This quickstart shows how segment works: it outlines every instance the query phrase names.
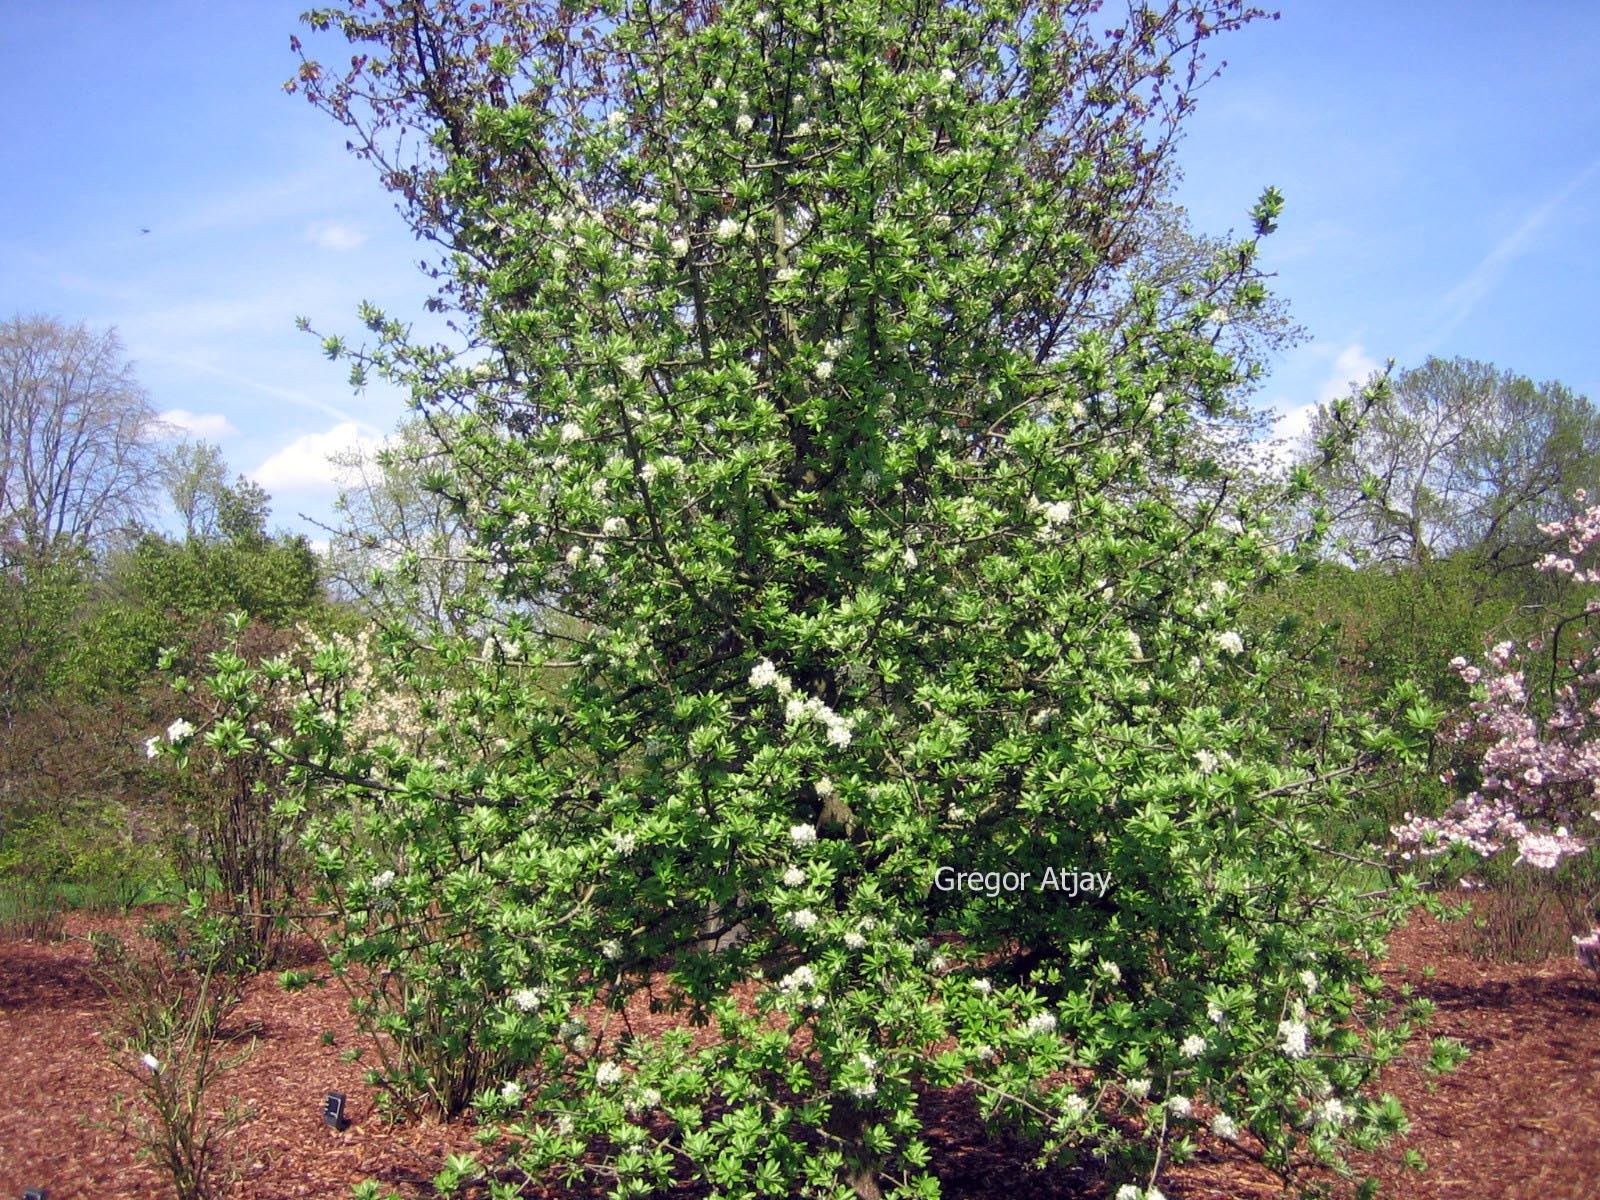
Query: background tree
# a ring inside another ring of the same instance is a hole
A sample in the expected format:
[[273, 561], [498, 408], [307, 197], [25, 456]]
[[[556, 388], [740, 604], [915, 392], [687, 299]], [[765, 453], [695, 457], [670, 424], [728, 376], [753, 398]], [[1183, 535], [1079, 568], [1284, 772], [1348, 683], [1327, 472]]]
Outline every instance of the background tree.
[[69, 326], [54, 318], [17, 316], [0, 325], [0, 524], [12, 540], [34, 554], [60, 540], [96, 546], [137, 523], [156, 477], [155, 414], [143, 389], [137, 383], [114, 331], [95, 333], [83, 325]]
[[[167, 648], [192, 672], [207, 667], [210, 652], [223, 649], [221, 613], [247, 609], [254, 619], [242, 641], [256, 657], [283, 645], [288, 627], [326, 620], [318, 563], [305, 538], [266, 533], [267, 494], [241, 478], [229, 486], [220, 453], [204, 446], [183, 448], [167, 462], [169, 486], [191, 536], [181, 540], [150, 532], [101, 546], [97, 558], [86, 546], [63, 537], [36, 549], [14, 539], [0, 594], [0, 845], [0, 871], [47, 878], [82, 900], [119, 903], [170, 889], [175, 876], [204, 893], [224, 892], [237, 914], [262, 912], [262, 896], [275, 897], [279, 867], [293, 865], [253, 789], [267, 774], [249, 764], [235, 763], [178, 785], [147, 763], [143, 741], [189, 711], [183, 699], [156, 685], [159, 654]], [[250, 916], [247, 933], [262, 957], [271, 956], [273, 923]], [[133, 524], [155, 525], [155, 511], [131, 512]]]
[[227, 467], [219, 447], [202, 441], [182, 441], [161, 455], [161, 481], [175, 512], [183, 523], [183, 540], [227, 540], [245, 542], [265, 540], [270, 498], [262, 487], [240, 474], [231, 485], [227, 481]]
[[[1537, 526], [1572, 516], [1574, 491], [1600, 482], [1600, 415], [1589, 401], [1556, 381], [1536, 386], [1530, 379], [1481, 361], [1431, 358], [1421, 366], [1395, 375], [1388, 398], [1366, 417], [1351, 453], [1329, 464], [1324, 477], [1350, 550], [1362, 558], [1423, 564], [1452, 553], [1468, 552], [1495, 570], [1526, 566], [1535, 561], [1546, 539]], [[1314, 422], [1309, 438], [1313, 442], [1331, 426], [1331, 413], [1325, 409]]]
[[482, 629], [481, 601], [485, 593], [486, 567], [472, 549], [470, 521], [447, 501], [424, 484], [448, 461], [450, 431], [446, 422], [416, 419], [404, 423], [379, 451], [352, 450], [332, 459], [347, 481], [335, 505], [342, 522], [331, 530], [327, 558], [330, 582], [374, 620], [420, 632], [436, 626], [460, 634]]

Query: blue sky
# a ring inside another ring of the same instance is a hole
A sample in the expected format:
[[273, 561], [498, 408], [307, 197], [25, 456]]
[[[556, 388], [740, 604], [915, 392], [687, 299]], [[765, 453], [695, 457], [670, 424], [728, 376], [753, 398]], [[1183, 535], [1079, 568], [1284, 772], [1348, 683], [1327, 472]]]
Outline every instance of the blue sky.
[[[420, 250], [370, 171], [345, 151], [343, 131], [280, 86], [297, 64], [286, 43], [298, 26], [299, 4], [186, 0], [62, 0], [54, 5], [10, 4], [0, 25], [0, 103], [6, 170], [0, 177], [0, 314], [41, 312], [118, 330], [156, 407], [212, 442], [274, 494], [276, 523], [312, 532], [299, 515], [327, 519], [335, 487], [326, 452], [387, 434], [404, 409], [399, 396], [378, 387], [358, 396], [293, 320], [304, 314], [323, 332], [360, 333], [354, 310], [363, 298], [417, 320], [429, 288], [414, 267]], [[1259, 397], [1297, 423], [1308, 408], [1392, 356], [1402, 368], [1433, 354], [1475, 357], [1600, 398], [1594, 292], [1600, 255], [1600, 8], [1584, 0], [1539, 3], [1320, 0], [1210, 45], [1229, 66], [1205, 90], [1178, 155], [1186, 176], [1178, 194], [1201, 231], [1239, 229], [1262, 186], [1280, 186], [1289, 204], [1264, 259], [1312, 340], [1280, 358]]]

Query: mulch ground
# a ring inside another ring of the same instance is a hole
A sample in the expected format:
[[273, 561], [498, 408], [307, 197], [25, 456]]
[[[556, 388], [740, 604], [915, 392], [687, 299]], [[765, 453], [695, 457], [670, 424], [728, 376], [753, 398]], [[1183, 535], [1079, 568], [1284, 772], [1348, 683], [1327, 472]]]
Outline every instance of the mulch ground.
[[[1414, 1069], [1391, 1069], [1383, 1085], [1402, 1099], [1412, 1124], [1405, 1139], [1359, 1162], [1394, 1200], [1597, 1200], [1600, 1196], [1600, 984], [1568, 957], [1530, 965], [1477, 962], [1460, 952], [1454, 930], [1422, 915], [1394, 937], [1384, 975], [1395, 988], [1407, 983], [1439, 1007], [1430, 1036], [1455, 1036], [1473, 1051], [1459, 1071], [1436, 1079]], [[231, 1024], [259, 1039], [255, 1054], [225, 1078], [227, 1098], [248, 1106], [249, 1116], [229, 1143], [239, 1178], [232, 1194], [245, 1200], [348, 1197], [351, 1184], [377, 1178], [408, 1197], [426, 1197], [447, 1152], [471, 1148], [471, 1129], [433, 1124], [390, 1125], [374, 1112], [361, 1078], [364, 1064], [347, 1061], [343, 1051], [359, 1044], [342, 990], [335, 987], [286, 995], [270, 975], [254, 981]], [[0, 941], [0, 1054], [6, 1088], [0, 1103], [0, 1198], [20, 1195], [26, 1187], [47, 1187], [52, 1200], [130, 1200], [171, 1195], [154, 1170], [138, 1161], [129, 1140], [118, 1131], [114, 1097], [130, 1085], [107, 1062], [108, 1006], [85, 969], [92, 955], [82, 939], [97, 922], [74, 916], [66, 942]], [[963, 1200], [1101, 1199], [1108, 1190], [1087, 1168], [1033, 1170], [1023, 1147], [988, 1137], [959, 1092], [927, 1102], [925, 1112], [946, 1195]], [[1171, 1200], [1262, 1200], [1283, 1195], [1273, 1178], [1228, 1144], [1205, 1140], [1196, 1160], [1163, 1176], [1161, 1188]], [[347, 1093], [352, 1126], [337, 1133], [321, 1123], [321, 1101], [329, 1090]], [[1429, 1165], [1422, 1173], [1403, 1169], [1400, 1155], [1415, 1149]]]

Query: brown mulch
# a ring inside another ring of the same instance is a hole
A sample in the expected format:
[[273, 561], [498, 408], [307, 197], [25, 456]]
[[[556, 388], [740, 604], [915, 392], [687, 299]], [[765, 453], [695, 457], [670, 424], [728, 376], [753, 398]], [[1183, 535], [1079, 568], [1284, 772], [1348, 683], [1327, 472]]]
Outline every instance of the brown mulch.
[[[1402, 1099], [1412, 1124], [1407, 1137], [1356, 1165], [1383, 1180], [1383, 1195], [1400, 1200], [1595, 1200], [1600, 1197], [1600, 984], [1569, 958], [1528, 965], [1476, 962], [1459, 951], [1453, 930], [1421, 915], [1395, 936], [1384, 974], [1393, 987], [1407, 983], [1439, 1007], [1428, 1036], [1456, 1036], [1473, 1054], [1456, 1073], [1435, 1079], [1411, 1067], [1390, 1069], [1383, 1085]], [[360, 1045], [343, 991], [335, 986], [286, 995], [268, 975], [253, 982], [232, 1024], [257, 1036], [257, 1052], [225, 1079], [226, 1097], [248, 1106], [249, 1117], [229, 1143], [240, 1177], [233, 1194], [246, 1200], [349, 1196], [350, 1185], [374, 1177], [407, 1196], [425, 1197], [446, 1153], [471, 1148], [471, 1128], [433, 1124], [391, 1125], [375, 1112], [361, 1077], [365, 1065], [343, 1060], [345, 1049]], [[171, 1194], [116, 1128], [112, 1096], [130, 1084], [109, 1066], [102, 1033], [109, 1027], [108, 1006], [85, 971], [91, 953], [82, 938], [94, 922], [75, 916], [60, 944], [0, 941], [0, 1049], [8, 1087], [0, 1105], [0, 1197], [18, 1196], [27, 1187], [47, 1187], [52, 1200], [126, 1200]], [[1109, 1191], [1091, 1167], [1032, 1169], [1026, 1147], [987, 1136], [962, 1093], [927, 1099], [923, 1110], [946, 1195], [963, 1200], [1101, 1198]], [[1162, 1189], [1171, 1200], [1267, 1200], [1282, 1194], [1273, 1177], [1228, 1145], [1204, 1138], [1195, 1161], [1163, 1174]], [[346, 1092], [353, 1124], [341, 1134], [321, 1124], [321, 1102], [328, 1091]], [[1423, 1173], [1402, 1169], [1401, 1153], [1416, 1149], [1429, 1165]]]

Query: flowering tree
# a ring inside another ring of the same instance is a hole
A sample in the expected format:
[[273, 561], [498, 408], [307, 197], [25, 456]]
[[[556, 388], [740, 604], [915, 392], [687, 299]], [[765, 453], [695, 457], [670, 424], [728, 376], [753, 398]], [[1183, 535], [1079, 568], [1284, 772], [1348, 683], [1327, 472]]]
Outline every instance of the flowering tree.
[[[1051, 1154], [1096, 1145], [1145, 1187], [1205, 1122], [1288, 1170], [1298, 1152], [1394, 1130], [1398, 1112], [1357, 1092], [1400, 1042], [1371, 1018], [1361, 954], [1399, 910], [1393, 897], [1359, 897], [1327, 863], [1311, 820], [1347, 804], [1376, 758], [1420, 745], [1419, 733], [1307, 706], [1292, 742], [1267, 719], [1280, 658], [1271, 637], [1238, 623], [1247, 590], [1291, 569], [1201, 435], [1240, 377], [1217, 347], [1221, 323], [1261, 302], [1253, 239], [1236, 244], [1171, 306], [1147, 288], [1114, 329], [1078, 316], [1116, 281], [1133, 218], [1153, 193], [1200, 80], [1200, 44], [1250, 16], [1231, 1], [1141, 8], [1101, 37], [1091, 4], [732, 3], [369, 7], [310, 15], [359, 44], [347, 76], [306, 63], [298, 84], [342, 122], [446, 253], [441, 297], [473, 337], [467, 356], [408, 343], [399, 324], [369, 310], [374, 347], [327, 349], [411, 385], [421, 414], [449, 412], [449, 458], [426, 482], [468, 520], [505, 624], [485, 639], [377, 637], [375, 677], [416, 697], [421, 724], [402, 739], [364, 731], [348, 648], [316, 654], [323, 703], [302, 705], [287, 756], [303, 794], [336, 795], [307, 837], [342, 925], [335, 964], [376, 981], [368, 1018], [398, 1046], [422, 1039], [477, 1065], [440, 1098], [448, 1110], [468, 1085], [503, 1132], [501, 1172], [566, 1165], [634, 1196], [692, 1177], [722, 1195], [937, 1193], [915, 1102], [928, 1088], [970, 1084], [983, 1113], [1022, 1126]], [[646, 1034], [632, 1023], [644, 1010], [681, 1012], [681, 1028]], [[1254, 213], [1257, 235], [1271, 230], [1280, 201], [1269, 191]]]
[[[1579, 586], [1582, 599], [1523, 646], [1505, 640], [1491, 647], [1482, 666], [1459, 656], [1450, 664], [1475, 693], [1468, 716], [1450, 731], [1455, 741], [1480, 750], [1470, 790], [1439, 817], [1414, 817], [1392, 831], [1406, 854], [1434, 856], [1458, 844], [1486, 857], [1515, 845], [1517, 861], [1545, 871], [1592, 846], [1600, 819], [1600, 653], [1595, 646], [1594, 628], [1600, 602], [1589, 589], [1600, 581], [1594, 551], [1600, 540], [1600, 506], [1591, 506], [1568, 520], [1541, 525], [1541, 530], [1558, 548], [1538, 561], [1537, 569]], [[1596, 933], [1579, 942], [1579, 958], [1592, 966]], [[1580, 490], [1575, 497], [1581, 505], [1588, 497]]]

